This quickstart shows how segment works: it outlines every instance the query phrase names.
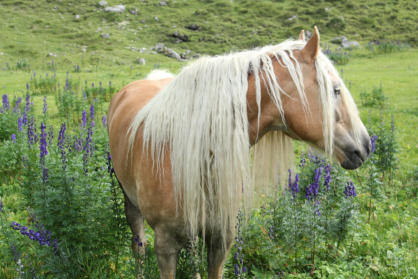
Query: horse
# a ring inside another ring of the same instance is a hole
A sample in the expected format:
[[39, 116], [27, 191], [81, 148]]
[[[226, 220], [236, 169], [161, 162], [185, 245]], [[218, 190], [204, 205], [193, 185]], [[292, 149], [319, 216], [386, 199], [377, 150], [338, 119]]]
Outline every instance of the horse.
[[353, 98], [331, 62], [320, 50], [320, 38], [318, 29], [314, 27], [313, 36], [305, 42], [303, 29], [298, 40], [286, 40], [280, 44], [212, 57], [202, 57], [186, 66], [175, 77], [163, 72], [147, 79], [130, 83], [112, 98], [108, 112], [108, 126], [109, 142], [114, 170], [124, 192], [126, 217], [132, 231], [132, 248], [135, 253], [145, 254], [144, 219], [154, 230], [154, 246], [158, 261], [161, 279], [175, 278], [177, 255], [180, 249], [191, 239], [201, 236], [206, 246], [208, 279], [222, 278], [224, 263], [233, 242], [237, 215], [243, 204], [247, 206], [254, 192], [255, 177], [264, 176], [263, 184], [277, 185], [277, 169], [286, 170], [291, 165], [292, 140], [303, 141], [320, 150], [347, 169], [357, 169], [367, 158], [370, 152], [370, 138], [361, 120]]

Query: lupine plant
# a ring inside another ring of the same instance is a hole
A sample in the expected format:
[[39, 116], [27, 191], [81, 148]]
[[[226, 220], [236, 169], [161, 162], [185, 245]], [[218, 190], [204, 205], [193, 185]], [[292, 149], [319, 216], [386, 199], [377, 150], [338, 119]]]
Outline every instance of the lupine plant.
[[[284, 276], [288, 273], [303, 266], [307, 272], [314, 272], [317, 259], [326, 259], [343, 242], [347, 235], [349, 227], [355, 222], [356, 210], [354, 203], [355, 193], [355, 186], [340, 167], [333, 166], [324, 160], [312, 154], [308, 154], [301, 159], [298, 172], [294, 173], [289, 169], [288, 184], [284, 191], [276, 193], [275, 197], [268, 201], [257, 214], [257, 218], [249, 220], [249, 225], [244, 229], [242, 250], [235, 248], [235, 253], [244, 253], [243, 264], [248, 267], [248, 273], [257, 277], [259, 270], [269, 270], [272, 276]], [[259, 249], [264, 250], [264, 256], [260, 258]], [[285, 251], [281, 254], [276, 254], [280, 249]]]

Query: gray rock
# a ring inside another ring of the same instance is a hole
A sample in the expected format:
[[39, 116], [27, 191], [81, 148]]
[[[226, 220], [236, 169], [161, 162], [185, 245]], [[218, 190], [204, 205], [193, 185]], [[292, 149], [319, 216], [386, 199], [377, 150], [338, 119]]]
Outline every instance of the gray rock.
[[103, 0], [102, 0], [97, 4], [102, 7], [103, 7], [107, 6], [107, 1]]
[[159, 19], [156, 15], [154, 18], [155, 21], [159, 21]]
[[107, 12], [123, 13], [124, 12], [126, 7], [124, 6], [126, 5], [117, 5], [115, 6], [109, 7], [105, 7], [104, 11], [105, 10]]
[[329, 42], [336, 44], [340, 44], [344, 41], [347, 41], [347, 38], [344, 36], [339, 36], [337, 37], [336, 37], [330, 40], [332, 41]]
[[143, 58], [137, 58], [135, 61], [137, 64], [144, 65], [146, 64], [146, 60]]
[[348, 49], [359, 48], [360, 46], [358, 42], [356, 41], [350, 41], [346, 39], [341, 42], [341, 47], [344, 49]]
[[188, 25], [184, 27], [187, 28], [187, 29], [195, 31], [200, 29], [200, 26], [196, 24], [190, 24], [192, 25]]
[[47, 54], [47, 57], [57, 57], [57, 54], [51, 52]]
[[76, 14], [75, 16], [75, 20], [79, 20], [80, 19], [80, 15]]
[[134, 7], [136, 8], [133, 8], [129, 9], [129, 13], [131, 13], [133, 15], [137, 15], [139, 11], [138, 8]]
[[293, 21], [298, 18], [296, 17], [298, 16], [294, 15], [292, 16], [286, 20], [290, 21]]
[[167, 2], [163, 1], [160, 1], [159, 4], [161, 6], [167, 6]]
[[187, 35], [179, 33], [180, 32], [176, 31], [175, 32], [171, 34], [171, 36], [179, 40], [176, 41], [183, 42], [187, 42], [189, 41], [189, 37]]
[[165, 55], [165, 56], [177, 59], [179, 61], [184, 61], [184, 60], [178, 53], [171, 49], [167, 47], [162, 43], [158, 43], [154, 46], [153, 50], [154, 50], [158, 53]]
[[101, 37], [104, 39], [108, 39], [110, 36], [110, 34], [108, 33], [105, 33], [101, 34]]

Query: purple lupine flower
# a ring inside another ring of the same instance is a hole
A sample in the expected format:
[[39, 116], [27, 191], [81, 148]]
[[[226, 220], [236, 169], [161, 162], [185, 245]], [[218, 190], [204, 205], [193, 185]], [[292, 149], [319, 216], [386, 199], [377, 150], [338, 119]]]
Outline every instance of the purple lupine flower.
[[34, 125], [34, 120], [32, 117], [31, 119], [28, 123], [27, 128], [27, 132], [28, 144], [32, 144], [36, 142], [35, 137], [35, 133], [36, 133], [35, 129], [36, 129]]
[[94, 120], [94, 106], [95, 105], [91, 104], [90, 109], [90, 119], [93, 120]]
[[309, 201], [310, 200], [314, 198], [318, 195], [319, 191], [319, 183], [321, 176], [322, 171], [322, 167], [318, 167], [320, 168], [315, 169], [315, 174], [313, 183], [309, 185], [306, 189], [306, 197]]
[[299, 167], [300, 166], [302, 168], [304, 168], [306, 162], [306, 158], [304, 157], [302, 157], [300, 161]]
[[14, 133], [11, 135], [11, 139], [13, 143], [16, 143], [16, 135]]
[[375, 144], [378, 137], [376, 136], [378, 135], [373, 135], [371, 138], [371, 153], [374, 153], [375, 151]]
[[105, 115], [104, 117], [103, 115], [102, 120], [103, 127], [106, 127], [107, 121], [107, 119]]
[[43, 102], [44, 100], [43, 109], [43, 114], [46, 114], [47, 110], [47, 105], [46, 96], [44, 96]]
[[328, 191], [330, 187], [331, 177], [331, 166], [329, 163], [324, 169], [324, 186], [325, 186]]
[[25, 125], [27, 124], [27, 113], [25, 109], [23, 113], [22, 123]]
[[289, 174], [289, 189], [294, 199], [299, 191], [299, 175], [297, 174], [295, 175], [295, 179], [293, 183], [291, 181], [291, 171], [290, 169], [288, 170]]
[[26, 99], [25, 111], [28, 111], [26, 112], [30, 111], [30, 106], [31, 104], [29, 92], [28, 94], [27, 92]]
[[[44, 226], [38, 231], [35, 232], [34, 230], [30, 229], [27, 227], [15, 222], [12, 222], [11, 227], [13, 229], [20, 232], [21, 234], [26, 236], [30, 239], [39, 242], [39, 244], [43, 246], [44, 245], [51, 246], [51, 239], [52, 233], [44, 229]], [[57, 239], [54, 239], [54, 245], [53, 243], [54, 250], [57, 246]]]
[[63, 149], [65, 137], [66, 125], [64, 122], [61, 126], [58, 138], [58, 146], [61, 148], [59, 149]]
[[13, 110], [13, 112], [16, 112], [14, 113], [18, 112], [20, 103], [21, 103], [22, 99], [20, 96], [16, 101], [15, 106]]
[[66, 125], [64, 122], [61, 126], [58, 139], [58, 146], [60, 149], [62, 162], [63, 164], [63, 168], [65, 171], [66, 167], [66, 153], [64, 147], [65, 133], [66, 129]]
[[9, 106], [8, 95], [4, 94], [2, 97], [3, 105], [3, 110], [5, 111], [9, 111]]
[[46, 154], [47, 155], [48, 153], [47, 148], [47, 144], [46, 137], [47, 135], [45, 131], [46, 126], [45, 126], [43, 122], [41, 122], [41, 126], [40, 143], [40, 156], [41, 162], [44, 158]]
[[26, 88], [28, 92], [29, 90], [30, 86], [29, 88], [29, 83], [26, 83]]
[[0, 200], [0, 214], [2, 212], [3, 208], [3, 203], [1, 199]]
[[344, 193], [346, 198], [353, 197], [357, 196], [354, 184], [352, 183], [354, 182], [347, 182], [346, 186], [345, 187]]
[[107, 170], [111, 177], [114, 172], [114, 169], [112, 167], [111, 160], [112, 156], [111, 156], [110, 152], [107, 152], [107, 165], [108, 169]]
[[87, 124], [86, 111], [83, 111], [82, 114], [82, 127], [86, 127]]

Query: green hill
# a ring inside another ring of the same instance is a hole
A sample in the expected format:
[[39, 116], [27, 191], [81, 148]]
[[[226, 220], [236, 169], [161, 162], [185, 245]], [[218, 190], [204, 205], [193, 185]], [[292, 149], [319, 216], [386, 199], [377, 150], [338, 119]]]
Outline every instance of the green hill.
[[187, 0], [168, 1], [134, 0], [107, 1], [107, 7], [122, 4], [127, 6], [124, 13], [106, 12], [97, 0], [80, 1], [66, 0], [55, 1], [49, 0], [3, 0], [0, 4], [0, 64], [2, 68], [7, 62], [9, 67], [30, 65], [34, 68], [45, 67], [52, 61], [69, 70], [79, 66], [92, 70], [96, 67], [129, 65], [134, 64], [138, 58], [144, 58], [151, 63], [164, 63], [172, 60], [152, 53], [151, 48], [161, 42], [180, 53], [190, 49], [192, 54], [215, 54], [276, 43], [292, 36], [296, 37], [301, 29], [312, 30], [313, 25], [317, 25], [324, 40], [341, 35], [364, 44], [372, 40], [398, 40], [415, 46], [417, 42], [417, 2], [409, 0], [376, 1], [344, 0], [340, 1], [332, 0], [279, 1]]

